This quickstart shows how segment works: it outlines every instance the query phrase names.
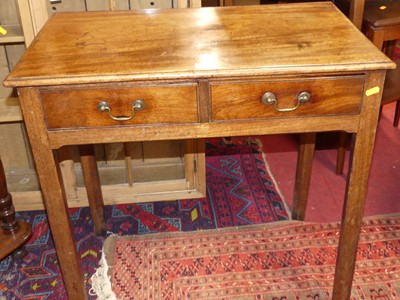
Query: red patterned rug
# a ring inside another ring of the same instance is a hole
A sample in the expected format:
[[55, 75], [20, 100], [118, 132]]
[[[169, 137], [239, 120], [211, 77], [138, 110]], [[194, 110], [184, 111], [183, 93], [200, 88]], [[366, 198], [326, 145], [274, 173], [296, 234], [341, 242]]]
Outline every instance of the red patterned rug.
[[[113, 291], [118, 299], [240, 299], [244, 300], [251, 299], [331, 299], [331, 293], [337, 249], [339, 224], [335, 223], [321, 224], [290, 221], [282, 221], [277, 223], [191, 232], [167, 233], [152, 234], [143, 236], [109, 237], [106, 241], [105, 253], [111, 277]], [[368, 218], [364, 220], [357, 257], [357, 261], [351, 299], [400, 299], [400, 215], [378, 218]]]

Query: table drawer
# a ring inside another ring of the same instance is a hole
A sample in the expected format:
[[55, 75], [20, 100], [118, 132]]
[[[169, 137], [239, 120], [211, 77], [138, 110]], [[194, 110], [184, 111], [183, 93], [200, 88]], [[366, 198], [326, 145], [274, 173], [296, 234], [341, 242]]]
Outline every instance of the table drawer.
[[[349, 77], [297, 79], [273, 81], [244, 82], [217, 82], [211, 84], [212, 110], [212, 120], [256, 119], [273, 117], [302, 116], [336, 114], [357, 114], [360, 110], [360, 104], [364, 81], [364, 76], [352, 76]], [[264, 94], [265, 96], [264, 103], [262, 100]], [[307, 102], [307, 96], [310, 96]]]
[[[143, 124], [193, 123], [198, 121], [197, 110], [197, 85], [195, 83], [183, 85], [168, 85], [124, 87], [115, 88], [111, 87], [96, 87], [88, 89], [54, 90], [42, 90], [41, 93], [42, 102], [48, 127], [49, 129], [65, 128], [108, 126]], [[109, 109], [103, 109], [101, 112], [98, 107], [101, 102], [108, 104]], [[138, 99], [144, 103], [144, 107], [139, 105]]]

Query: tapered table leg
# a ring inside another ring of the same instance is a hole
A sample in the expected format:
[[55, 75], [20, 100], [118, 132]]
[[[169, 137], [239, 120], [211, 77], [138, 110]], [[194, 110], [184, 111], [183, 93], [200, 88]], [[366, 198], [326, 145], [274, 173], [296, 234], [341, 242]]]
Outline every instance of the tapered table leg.
[[56, 251], [68, 297], [69, 300], [82, 300], [87, 299], [86, 287], [81, 269], [81, 262], [77, 252], [75, 240], [73, 236], [71, 223], [61, 174], [59, 164], [59, 160], [56, 152], [52, 149], [45, 122], [41, 100], [38, 90], [31, 88], [19, 88], [19, 97], [29, 138], [41, 188], [42, 193], [50, 227], [53, 237]]
[[[370, 94], [365, 93], [369, 95], [364, 95], [362, 110], [360, 114], [360, 120], [358, 132], [354, 135], [353, 133], [349, 174], [347, 180], [346, 195], [343, 209], [337, 259], [332, 300], [346, 300], [350, 298], [352, 282], [354, 273], [358, 242], [359, 238], [364, 210], [370, 168], [375, 139], [376, 130], [381, 99], [381, 93]], [[384, 72], [375, 72], [367, 75], [365, 86], [366, 90], [371, 89], [377, 86], [383, 86]]]
[[306, 211], [309, 188], [315, 147], [316, 137], [316, 133], [306, 133], [300, 135], [300, 141], [297, 164], [296, 173], [295, 188], [293, 202], [292, 215], [292, 219], [299, 220], [304, 220]]
[[345, 156], [346, 150], [346, 146], [348, 135], [346, 132], [340, 132], [339, 135], [338, 150], [337, 154], [336, 167], [336, 173], [337, 175], [341, 175], [343, 172], [344, 168]]
[[94, 153], [94, 145], [83, 145], [79, 147], [80, 158], [82, 167], [83, 176], [87, 192], [88, 200], [92, 216], [94, 226], [94, 230], [97, 235], [106, 235], [106, 224], [104, 216], [104, 203], [101, 188], [101, 186], [98, 169]]

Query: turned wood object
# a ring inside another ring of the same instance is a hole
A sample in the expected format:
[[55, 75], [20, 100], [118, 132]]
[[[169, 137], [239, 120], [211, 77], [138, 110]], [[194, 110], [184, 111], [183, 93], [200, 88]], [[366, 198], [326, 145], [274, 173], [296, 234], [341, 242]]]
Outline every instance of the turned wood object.
[[24, 222], [20, 222], [16, 219], [15, 214], [15, 210], [12, 201], [12, 195], [8, 192], [5, 174], [4, 170], [3, 165], [0, 158], [0, 217], [1, 221], [0, 242], [0, 260], [4, 258], [13, 252], [17, 250], [17, 257], [20, 257], [22, 252], [18, 249], [29, 239], [32, 234], [32, 230], [30, 225]]
[[5, 235], [11, 235], [16, 233], [19, 231], [20, 227], [15, 217], [15, 212], [14, 208], [12, 204], [12, 197], [7, 188], [5, 174], [3, 166], [0, 159], [0, 209], [1, 227]]

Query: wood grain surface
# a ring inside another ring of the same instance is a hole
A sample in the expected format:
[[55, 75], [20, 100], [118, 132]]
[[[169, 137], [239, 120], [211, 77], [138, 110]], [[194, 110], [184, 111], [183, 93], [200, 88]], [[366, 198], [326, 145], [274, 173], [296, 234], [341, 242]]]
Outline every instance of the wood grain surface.
[[151, 79], [194, 78], [217, 76], [242, 75], [295, 74], [301, 72], [331, 72], [337, 70], [361, 71], [379, 68], [394, 68], [389, 59], [381, 53], [357, 30], [348, 30], [354, 26], [348, 19], [338, 16], [338, 10], [331, 2], [311, 3], [236, 7], [198, 8], [187, 10], [162, 10], [60, 13], [53, 16], [37, 37], [19, 64], [5, 82], [7, 86], [30, 86], [60, 84], [104, 82]]

